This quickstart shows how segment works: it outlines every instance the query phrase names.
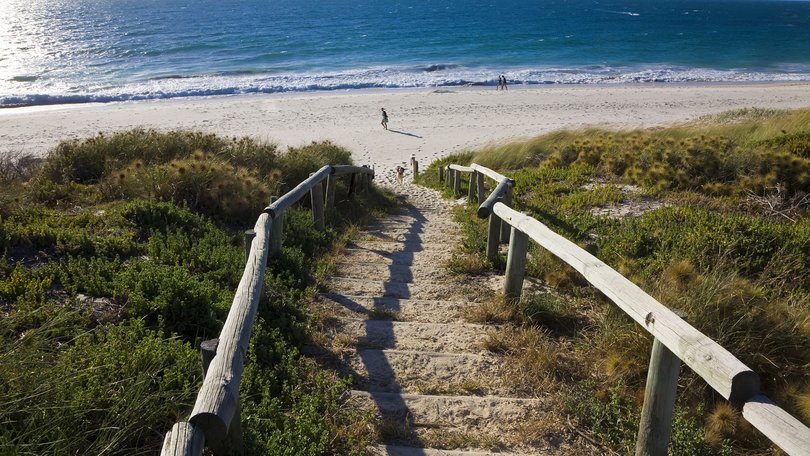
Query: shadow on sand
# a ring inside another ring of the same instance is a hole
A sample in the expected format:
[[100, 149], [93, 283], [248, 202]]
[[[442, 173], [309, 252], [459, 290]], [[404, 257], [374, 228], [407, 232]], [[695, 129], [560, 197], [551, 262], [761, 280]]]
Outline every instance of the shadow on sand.
[[390, 132], [395, 133], [403, 135], [417, 138], [422, 139], [422, 136], [417, 135], [412, 133], [401, 131], [390, 129], [387, 130]]

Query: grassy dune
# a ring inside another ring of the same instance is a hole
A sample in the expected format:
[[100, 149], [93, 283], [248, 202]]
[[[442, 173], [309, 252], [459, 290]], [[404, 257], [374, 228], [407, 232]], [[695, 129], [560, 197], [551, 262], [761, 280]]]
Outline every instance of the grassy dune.
[[[242, 231], [252, 226], [271, 195], [279, 195], [325, 164], [350, 163], [350, 152], [329, 143], [315, 143], [281, 152], [273, 145], [242, 138], [223, 138], [202, 133], [136, 130], [61, 143], [44, 161], [21, 157], [0, 162], [0, 454], [157, 454], [166, 431], [189, 412], [202, 379], [197, 346], [203, 340], [218, 336], [244, 267]], [[335, 223], [323, 233], [316, 230], [307, 209], [293, 210], [286, 216], [285, 245], [280, 256], [270, 261], [242, 382], [242, 421], [249, 454], [295, 454], [353, 454], [367, 439], [354, 426], [364, 420], [337, 406], [346, 385], [300, 357], [298, 349], [307, 338], [311, 321], [303, 306], [316, 287], [323, 260], [342, 242], [350, 226], [389, 203], [377, 190], [340, 202], [338, 210], [328, 216]], [[348, 188], [338, 187], [337, 195], [345, 195]]]
[[[435, 168], [446, 163], [480, 163], [516, 179], [516, 206], [595, 254], [668, 306], [686, 311], [689, 322], [727, 348], [761, 376], [764, 392], [806, 423], [810, 423], [810, 258], [810, 110], [780, 112], [750, 109], [718, 115], [675, 127], [633, 131], [584, 130], [555, 132], [524, 142], [463, 153], [432, 164], [423, 175], [425, 184], [437, 186]], [[522, 328], [512, 339], [516, 347], [536, 339], [516, 360], [529, 375], [514, 376], [527, 388], [553, 383], [572, 398], [569, 411], [605, 443], [623, 455], [632, 452], [651, 343], [650, 336], [588, 286], [578, 274], [535, 245], [530, 252], [528, 272], [551, 290], [525, 299], [515, 309], [495, 299], [477, 312], [477, 319], [505, 318]], [[672, 454], [771, 454], [770, 444], [687, 368], [682, 373]], [[477, 273], [485, 269], [485, 226], [468, 210], [458, 213], [469, 236], [465, 248], [449, 266], [451, 270]], [[503, 353], [521, 352], [506, 348], [508, 339], [492, 342]], [[528, 337], [520, 332], [529, 330], [541, 335]], [[503, 267], [503, 258], [490, 267]]]

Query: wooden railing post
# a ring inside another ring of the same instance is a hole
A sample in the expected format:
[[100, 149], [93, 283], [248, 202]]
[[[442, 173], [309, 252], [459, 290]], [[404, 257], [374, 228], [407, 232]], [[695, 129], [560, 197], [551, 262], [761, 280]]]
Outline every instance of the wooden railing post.
[[217, 339], [210, 339], [202, 342], [200, 346], [200, 350], [202, 366], [203, 378], [206, 375], [211, 362], [216, 354], [219, 340]]
[[335, 208], [335, 203], [336, 185], [337, 175], [331, 174], [327, 177], [326, 184], [326, 208]]
[[[243, 444], [241, 424], [241, 409], [238, 399], [235, 410], [229, 428], [226, 442], [211, 441], [212, 450], [216, 454], [241, 454], [243, 449]], [[200, 351], [202, 364], [203, 378], [207, 375], [208, 369], [217, 352], [219, 341], [218, 339], [212, 339], [201, 342]]]
[[[500, 229], [500, 242], [503, 243], [509, 242], [510, 236], [510, 232], [511, 226], [506, 221], [502, 221]], [[513, 186], [509, 185], [506, 190], [501, 201], [504, 204], [509, 207], [513, 206], [512, 205], [512, 187]]]
[[455, 170], [453, 170], [454, 174], [453, 190], [454, 196], [458, 196], [458, 195], [460, 191], [461, 171]]
[[440, 166], [438, 168], [437, 166], [438, 172], [438, 178], [440, 183], [444, 181], [444, 168]]
[[355, 191], [356, 181], [356, 173], [351, 173], [349, 179], [349, 186], [348, 195], [346, 195], [350, 198], [354, 195]]
[[478, 193], [478, 203], [479, 205], [485, 201], [486, 199], [484, 181], [484, 174], [476, 171], [476, 178], [477, 182], [476, 185]]
[[504, 294], [506, 298], [516, 300], [520, 298], [525, 274], [528, 245], [528, 235], [518, 230], [512, 226], [508, 252], [504, 286]]
[[[649, 366], [643, 406], [640, 419], [635, 456], [666, 456], [672, 429], [672, 422], [677, 393], [677, 385], [681, 360], [662, 344], [658, 339], [654, 339]], [[687, 315], [679, 311], [674, 312], [685, 320]]]
[[487, 245], [486, 252], [487, 258], [493, 263], [497, 260], [499, 253], [498, 251], [499, 247], [499, 241], [500, 219], [493, 213], [489, 216], [488, 227]]
[[316, 229], [322, 231], [325, 229], [323, 187], [320, 183], [310, 190], [310, 194], [314, 225]]
[[245, 258], [246, 262], [249, 257], [252, 246], [252, 242], [256, 235], [255, 230], [251, 229], [244, 232], [244, 248]]
[[468, 197], [469, 202], [470, 201], [474, 201], [473, 200], [477, 195], [475, 191], [476, 181], [476, 176], [475, 176], [478, 172], [474, 171], [471, 173], [469, 173]]
[[[282, 210], [274, 215], [272, 220], [269, 247], [269, 252], [272, 254], [276, 254], [280, 253], [283, 241], [283, 224], [284, 214]], [[276, 201], [279, 197], [273, 196], [270, 201], [272, 202]]]

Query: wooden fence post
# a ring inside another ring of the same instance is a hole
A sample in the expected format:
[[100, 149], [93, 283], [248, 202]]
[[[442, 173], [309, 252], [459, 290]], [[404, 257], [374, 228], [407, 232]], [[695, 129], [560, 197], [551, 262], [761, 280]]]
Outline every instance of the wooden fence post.
[[337, 175], [331, 174], [327, 177], [326, 184], [326, 207], [327, 209], [335, 207], [335, 203], [336, 185]]
[[[635, 456], [666, 456], [671, 435], [673, 414], [677, 393], [677, 385], [680, 367], [680, 359], [662, 344], [658, 339], [654, 339], [649, 366], [643, 406], [641, 414]], [[686, 313], [675, 311], [681, 318], [686, 319]]]
[[317, 184], [310, 190], [310, 194], [313, 217], [315, 228], [321, 231], [325, 229], [323, 192], [323, 188], [321, 184]]
[[476, 185], [478, 193], [478, 205], [482, 204], [486, 199], [484, 181], [484, 173], [476, 172], [477, 181]]
[[[283, 211], [276, 213], [272, 220], [269, 247], [270, 254], [276, 254], [280, 253], [283, 241], [283, 224], [284, 214]], [[279, 197], [273, 196], [270, 202], [275, 202]]]
[[489, 217], [488, 226], [487, 246], [486, 251], [487, 258], [493, 263], [497, 260], [499, 253], [499, 242], [500, 219], [492, 212]]
[[348, 197], [350, 198], [354, 195], [355, 191], [356, 181], [356, 173], [351, 173], [350, 176], [349, 180], [349, 184]]
[[504, 294], [507, 299], [512, 299], [516, 300], [520, 298], [522, 290], [526, 267], [526, 263], [528, 246], [528, 235], [518, 230], [512, 226], [508, 252], [504, 286]]
[[440, 183], [444, 181], [444, 168], [440, 166], [438, 168], [437, 166], [438, 172], [438, 178]]
[[[500, 239], [501, 243], [505, 243], [510, 241], [510, 232], [511, 226], [506, 221], [502, 221], [500, 231]], [[512, 205], [512, 187], [511, 185], [507, 187], [506, 191], [503, 196], [501, 202], [510, 208]]]
[[418, 177], [419, 173], [419, 166], [418, 162], [414, 157], [412, 165], [413, 169], [413, 179], [415, 179]]
[[209, 339], [211, 340], [206, 340], [201, 343], [200, 348], [201, 359], [202, 365], [203, 377], [205, 377], [211, 362], [216, 354], [218, 346], [218, 339]]
[[247, 261], [249, 257], [252, 246], [252, 242], [256, 235], [255, 231], [253, 229], [249, 229], [244, 232], [244, 245], [245, 261]]
[[458, 196], [459, 192], [460, 192], [461, 172], [462, 171], [454, 170], [453, 169], [454, 175], [453, 190], [454, 196]]
[[474, 172], [469, 173], [468, 197], [468, 201], [472, 202], [476, 195], [475, 189], [476, 183], [476, 177], [477, 171], [472, 171]]
[[[241, 409], [238, 399], [231, 424], [230, 425], [227, 438], [228, 442], [220, 442], [214, 441], [210, 442], [212, 451], [216, 454], [241, 454], [243, 451], [243, 444], [241, 422]], [[205, 377], [211, 363], [217, 352], [219, 339], [211, 339], [202, 342], [200, 348], [203, 376]]]

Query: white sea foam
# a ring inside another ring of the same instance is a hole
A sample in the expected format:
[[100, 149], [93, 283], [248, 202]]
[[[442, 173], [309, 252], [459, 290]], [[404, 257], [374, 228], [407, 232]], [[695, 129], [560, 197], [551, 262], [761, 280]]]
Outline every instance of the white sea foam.
[[734, 82], [781, 82], [810, 81], [810, 66], [786, 66], [774, 71], [719, 70], [695, 68], [661, 67], [647, 68], [620, 68], [597, 66], [582, 68], [502, 69], [482, 68], [472, 69], [450, 64], [433, 64], [416, 67], [401, 68], [381, 67], [338, 72], [273, 74], [261, 73], [249, 73], [188, 76], [166, 76], [119, 86], [93, 87], [48, 87], [38, 79], [16, 77], [11, 81], [0, 81], [0, 106], [141, 100], [180, 97], [327, 90], [472, 86], [495, 86], [498, 74], [505, 74], [510, 85], [569, 84], [689, 83]]

